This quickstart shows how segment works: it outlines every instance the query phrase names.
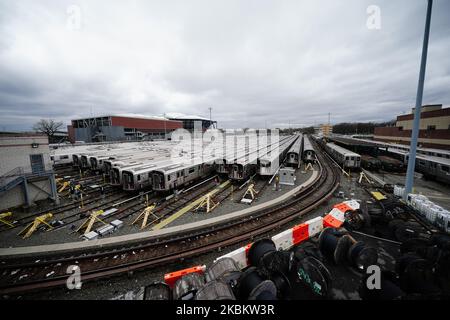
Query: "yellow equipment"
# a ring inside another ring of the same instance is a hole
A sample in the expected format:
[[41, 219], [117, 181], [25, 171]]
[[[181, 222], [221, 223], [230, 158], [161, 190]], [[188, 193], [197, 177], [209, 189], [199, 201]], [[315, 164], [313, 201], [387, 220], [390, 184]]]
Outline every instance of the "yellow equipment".
[[100, 222], [106, 225], [107, 224], [98, 217], [104, 213], [104, 211], [102, 210], [97, 210], [99, 211], [95, 211], [90, 214], [90, 217], [85, 220], [76, 231], [78, 232], [84, 228], [85, 229], [84, 234], [86, 234], [90, 232], [93, 226], [96, 221]]
[[371, 192], [372, 197], [378, 201], [386, 199], [386, 198], [381, 192], [375, 191], [373, 192]]
[[[186, 213], [191, 211], [194, 208], [200, 203], [203, 201], [205, 196], [203, 196], [190, 203], [186, 206], [159, 223], [152, 228], [152, 230], [158, 230], [163, 228], [167, 225], [171, 223]], [[227, 187], [231, 182], [230, 180], [227, 180], [209, 193], [210, 195], [211, 196], [223, 189]]]
[[6, 213], [1, 213], [0, 216], [0, 222], [6, 225], [7, 225], [12, 228], [13, 227], [15, 226], [5, 219], [5, 218], [12, 217], [12, 212], [4, 212]]
[[143, 219], [141, 226], [141, 229], [144, 229], [147, 225], [148, 218], [151, 213], [157, 220], [159, 218], [152, 212], [153, 210], [156, 206], [154, 203], [153, 205], [146, 207], [141, 213], [132, 223], [133, 224], [134, 224], [141, 219]]
[[69, 187], [69, 183], [65, 181], [62, 185], [58, 191], [58, 193], [60, 193], [66, 189], [67, 187], [68, 185]]
[[360, 174], [359, 181], [358, 181], [361, 185], [362, 180], [365, 179], [368, 183], [372, 184], [373, 183], [367, 176], [364, 172], [360, 172]]
[[201, 209], [205, 209], [204, 211], [207, 213], [211, 212], [215, 208], [220, 204], [213, 201], [211, 192], [207, 194], [206, 194], [195, 209], [194, 210], [194, 211], [198, 211]]
[[35, 218], [35, 220], [25, 227], [22, 231], [17, 234], [20, 235], [24, 233], [23, 239], [30, 237], [37, 229], [41, 224], [45, 224], [46, 225], [51, 229], [53, 229], [53, 227], [45, 221], [50, 219], [54, 216], [50, 213], [48, 213]]
[[241, 202], [250, 203], [255, 199], [258, 193], [259, 192], [255, 190], [254, 185], [255, 184], [250, 184], [243, 196], [241, 200]]

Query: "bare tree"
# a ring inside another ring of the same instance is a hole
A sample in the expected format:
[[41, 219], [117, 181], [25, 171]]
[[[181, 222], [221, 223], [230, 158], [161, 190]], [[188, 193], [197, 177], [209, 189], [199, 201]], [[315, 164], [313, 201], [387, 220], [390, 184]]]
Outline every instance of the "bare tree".
[[33, 130], [44, 133], [51, 137], [55, 134], [56, 131], [63, 126], [63, 123], [58, 121], [59, 122], [57, 122], [52, 119], [42, 119], [33, 126]]

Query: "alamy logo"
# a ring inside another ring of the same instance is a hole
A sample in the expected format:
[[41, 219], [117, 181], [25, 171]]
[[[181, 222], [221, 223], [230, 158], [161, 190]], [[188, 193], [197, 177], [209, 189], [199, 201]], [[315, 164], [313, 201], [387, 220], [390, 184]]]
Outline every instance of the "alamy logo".
[[66, 11], [67, 15], [66, 27], [71, 31], [76, 31], [81, 29], [82, 25], [82, 16], [81, 9], [79, 6], [75, 5], [70, 5], [67, 9]]
[[77, 289], [81, 289], [82, 284], [81, 279], [81, 271], [79, 266], [75, 265], [72, 265], [67, 268], [66, 273], [70, 275], [66, 281], [66, 285], [69, 290]]
[[367, 274], [370, 274], [366, 281], [366, 285], [369, 290], [377, 289], [381, 289], [381, 270], [379, 266], [375, 265], [371, 265], [366, 269]]
[[380, 30], [381, 28], [381, 10], [379, 6], [375, 5], [372, 5], [368, 6], [366, 11], [369, 16], [367, 18], [366, 25], [369, 30]]

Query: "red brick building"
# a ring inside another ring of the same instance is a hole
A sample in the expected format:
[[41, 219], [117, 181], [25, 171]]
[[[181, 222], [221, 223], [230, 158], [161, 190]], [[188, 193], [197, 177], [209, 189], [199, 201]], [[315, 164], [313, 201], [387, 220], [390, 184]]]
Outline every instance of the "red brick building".
[[68, 126], [68, 130], [69, 140], [73, 143], [77, 141], [91, 142], [108, 141], [139, 140], [144, 138], [149, 139], [162, 139], [173, 131], [179, 128], [183, 128], [183, 123], [180, 121], [169, 120], [161, 117], [154, 117], [138, 115], [107, 115], [109, 116], [96, 117], [72, 120], [72, 124]]
[[[442, 105], [427, 105], [422, 107], [421, 112], [419, 138], [418, 143], [419, 147], [445, 149], [450, 150], [450, 108], [442, 108]], [[414, 115], [414, 107], [411, 114], [401, 115], [397, 117], [396, 124], [394, 127], [379, 127], [374, 129], [374, 140], [409, 145], [411, 138]]]

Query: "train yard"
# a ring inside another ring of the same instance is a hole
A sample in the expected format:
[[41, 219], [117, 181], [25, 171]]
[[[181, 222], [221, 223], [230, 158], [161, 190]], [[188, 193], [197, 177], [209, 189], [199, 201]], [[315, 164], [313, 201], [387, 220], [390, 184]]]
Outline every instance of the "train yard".
[[[83, 146], [76, 150], [58, 150], [53, 156], [62, 204], [25, 213], [0, 229], [3, 247], [0, 251], [0, 292], [7, 297], [33, 292], [64, 287], [68, 278], [67, 269], [77, 265], [82, 271], [83, 283], [104, 279], [120, 279], [121, 275], [133, 275], [135, 271], [164, 270], [164, 265], [173, 268], [191, 261], [198, 260], [264, 237], [313, 215], [320, 216], [328, 203], [342, 197], [362, 199], [368, 196], [357, 188], [363, 176], [359, 169], [365, 158], [334, 145], [305, 135], [280, 136], [279, 142], [238, 146], [232, 155], [226, 153], [221, 157], [191, 153], [187, 160], [180, 155], [180, 159], [166, 159], [176, 143], [172, 142], [168, 146], [163, 143], [155, 142], [137, 146], [131, 143], [118, 153], [115, 146]], [[281, 185], [277, 174], [284, 167], [295, 168], [295, 185]]]

